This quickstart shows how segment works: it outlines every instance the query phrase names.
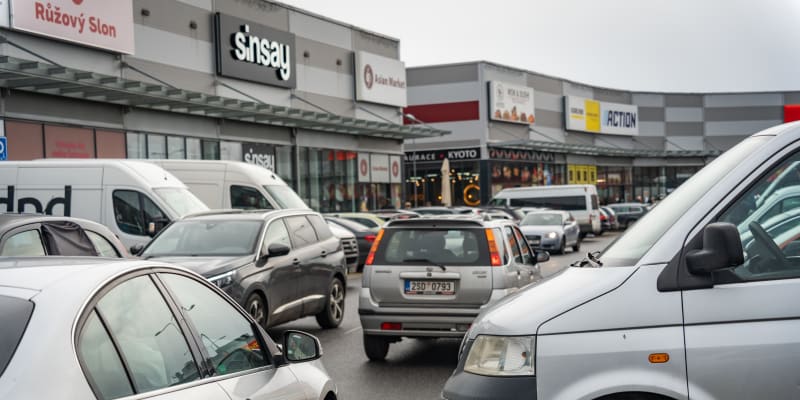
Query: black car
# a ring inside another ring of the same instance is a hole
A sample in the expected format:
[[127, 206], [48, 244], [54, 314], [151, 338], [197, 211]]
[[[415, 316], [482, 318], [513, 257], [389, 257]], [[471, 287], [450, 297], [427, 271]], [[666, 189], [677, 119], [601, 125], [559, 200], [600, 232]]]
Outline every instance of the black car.
[[59, 256], [95, 256], [117, 258], [128, 257], [128, 252], [118, 238], [106, 227], [97, 223], [83, 219], [70, 217], [49, 216], [34, 214], [8, 214], [0, 214], [0, 257]]
[[330, 217], [324, 217], [328, 222], [333, 223], [353, 233], [356, 237], [358, 245], [358, 271], [362, 269], [368, 254], [380, 228], [370, 228], [360, 223], [342, 218]]
[[183, 266], [202, 275], [221, 288], [240, 304], [265, 328], [310, 315], [314, 315], [322, 328], [335, 328], [340, 324], [344, 315], [346, 279], [345, 257], [339, 239], [334, 236], [321, 216], [311, 210], [296, 210], [252, 211], [236, 210], [211, 212], [193, 215], [172, 223], [162, 231], [139, 253], [142, 258], [159, 260]]
[[646, 214], [648, 211], [647, 205], [640, 203], [617, 203], [608, 205], [616, 214], [617, 220], [621, 229], [625, 229]]

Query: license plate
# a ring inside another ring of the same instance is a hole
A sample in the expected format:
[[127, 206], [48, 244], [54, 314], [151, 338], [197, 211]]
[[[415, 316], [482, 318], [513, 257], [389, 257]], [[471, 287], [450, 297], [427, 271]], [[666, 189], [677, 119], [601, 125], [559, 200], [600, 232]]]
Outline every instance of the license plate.
[[454, 281], [442, 281], [420, 280], [406, 280], [404, 290], [405, 294], [412, 295], [454, 295], [455, 293]]

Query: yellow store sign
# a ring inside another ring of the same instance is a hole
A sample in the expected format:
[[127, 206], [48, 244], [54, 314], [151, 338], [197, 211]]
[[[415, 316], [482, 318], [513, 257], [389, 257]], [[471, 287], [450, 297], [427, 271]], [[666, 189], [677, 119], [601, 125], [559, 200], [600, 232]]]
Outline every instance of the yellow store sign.
[[584, 105], [586, 113], [586, 120], [585, 125], [587, 130], [591, 132], [601, 132], [600, 111], [600, 103], [597, 101], [586, 99]]
[[597, 181], [597, 167], [593, 165], [584, 165], [568, 164], [568, 184], [589, 184], [596, 185]]

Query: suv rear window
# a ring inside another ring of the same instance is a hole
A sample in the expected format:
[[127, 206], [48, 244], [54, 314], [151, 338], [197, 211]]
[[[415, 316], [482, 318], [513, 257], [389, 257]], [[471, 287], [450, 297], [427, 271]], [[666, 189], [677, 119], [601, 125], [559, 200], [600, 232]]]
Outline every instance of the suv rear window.
[[450, 266], [490, 266], [490, 257], [484, 229], [433, 229], [419, 228], [417, 229], [386, 229], [375, 255], [373, 265], [422, 265], [434, 263]]
[[1, 377], [10, 361], [24, 332], [33, 310], [33, 303], [29, 301], [11, 297], [4, 296], [0, 296], [0, 338], [4, 338], [0, 342], [0, 375]]

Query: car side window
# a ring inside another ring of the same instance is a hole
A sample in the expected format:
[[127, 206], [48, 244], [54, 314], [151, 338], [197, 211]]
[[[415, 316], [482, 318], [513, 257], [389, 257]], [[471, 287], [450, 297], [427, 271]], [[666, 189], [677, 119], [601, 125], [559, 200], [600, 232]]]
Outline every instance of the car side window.
[[124, 368], [121, 360], [107, 331], [94, 309], [86, 321], [80, 334], [78, 342], [78, 350], [82, 363], [98, 397], [104, 399], [113, 399], [134, 394], [133, 388]]
[[508, 226], [504, 228], [504, 233], [509, 244], [512, 255], [516, 261], [516, 262], [520, 263], [524, 262], [514, 233], [512, 230], [512, 228]]
[[0, 256], [10, 257], [13, 256], [42, 256], [46, 255], [40, 232], [36, 229], [32, 229], [18, 233], [17, 233], [7, 239], [3, 245], [2, 250], [0, 250]]
[[267, 247], [272, 244], [276, 243], [285, 245], [291, 249], [291, 241], [287, 229], [283, 220], [282, 219], [278, 219], [269, 224], [265, 236], [264, 242]]
[[147, 235], [148, 226], [150, 222], [168, 222], [166, 215], [150, 198], [139, 192], [127, 190], [116, 190], [113, 194], [113, 204], [115, 217], [117, 224], [121, 231], [129, 234], [142, 236]]
[[317, 236], [319, 241], [325, 240], [333, 236], [333, 235], [328, 225], [323, 221], [321, 217], [317, 215], [307, 215], [307, 217], [312, 224]]
[[93, 244], [99, 256], [106, 257], [117, 258], [122, 256], [116, 251], [114, 246], [107, 239], [100, 235], [94, 232], [86, 230], [85, 232]]
[[293, 217], [287, 217], [286, 220], [292, 240], [292, 241], [296, 248], [300, 248], [317, 242], [317, 238], [314, 230], [311, 224], [305, 216], [297, 216]]
[[526, 264], [534, 264], [534, 260], [531, 254], [530, 248], [525, 238], [516, 226], [513, 230], [517, 240], [520, 246], [522, 257], [522, 262]]
[[793, 199], [786, 199], [777, 192], [800, 190], [800, 153], [796, 153], [773, 169], [764, 176], [727, 208], [717, 221], [732, 223], [737, 226], [744, 252], [744, 263], [733, 269], [733, 273], [741, 281], [800, 277], [800, 208], [795, 207], [798, 203]]
[[160, 277], [173, 294], [180, 307], [187, 316], [199, 336], [215, 375], [225, 375], [271, 365], [270, 361], [262, 347], [262, 343], [253, 324], [222, 297], [204, 285], [189, 278], [173, 274], [161, 274]]
[[231, 207], [237, 209], [271, 209], [273, 208], [262, 194], [256, 189], [251, 187], [236, 185], [231, 185], [230, 189]]
[[98, 301], [96, 308], [116, 344], [129, 371], [136, 393], [142, 393], [199, 379], [200, 375], [181, 328], [168, 307], [164, 299], [149, 276], [140, 276], [124, 282], [113, 288]]

